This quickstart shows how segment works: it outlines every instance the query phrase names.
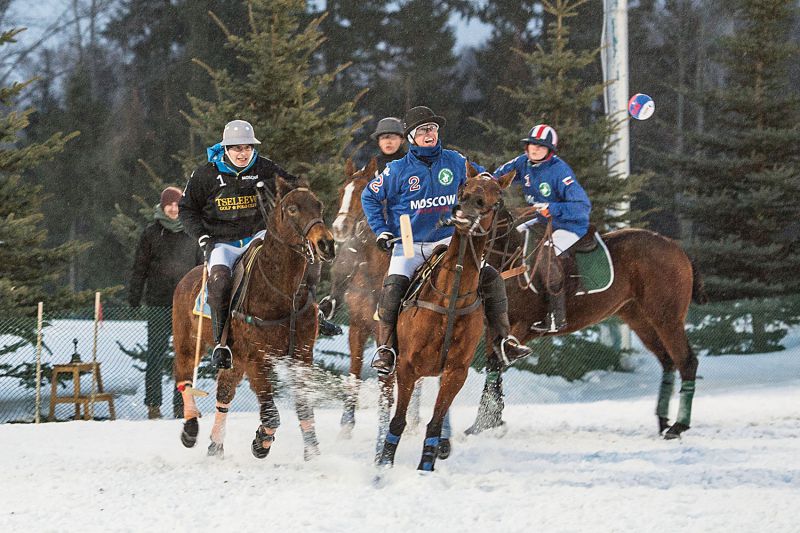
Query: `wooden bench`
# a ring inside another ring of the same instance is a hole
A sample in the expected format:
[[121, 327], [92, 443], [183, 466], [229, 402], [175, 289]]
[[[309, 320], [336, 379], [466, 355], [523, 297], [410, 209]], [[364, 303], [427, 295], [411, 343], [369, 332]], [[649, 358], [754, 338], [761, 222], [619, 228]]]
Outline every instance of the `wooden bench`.
[[[97, 385], [97, 390], [94, 396], [94, 403], [103, 402], [108, 402], [111, 421], [115, 419], [115, 408], [112, 394], [103, 391], [103, 386], [100, 371], [100, 363], [89, 363], [79, 362], [67, 364], [54, 365], [51, 380], [51, 390], [49, 416], [49, 421], [55, 421], [55, 406], [59, 403], [73, 403], [75, 407], [75, 420], [81, 419], [81, 406], [83, 406], [83, 420], [90, 420], [90, 412], [89, 405], [92, 401], [92, 395], [81, 395], [80, 373], [94, 373]], [[73, 386], [73, 394], [69, 396], [58, 396], [58, 375], [63, 374], [72, 374]]]

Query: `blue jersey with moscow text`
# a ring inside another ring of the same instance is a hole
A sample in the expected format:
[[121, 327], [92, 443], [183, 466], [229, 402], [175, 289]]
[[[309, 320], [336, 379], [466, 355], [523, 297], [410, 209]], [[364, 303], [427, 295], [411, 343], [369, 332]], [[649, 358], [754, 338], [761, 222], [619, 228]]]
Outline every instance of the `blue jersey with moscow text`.
[[[545, 202], [549, 204], [548, 208], [552, 218], [553, 230], [562, 229], [570, 231], [581, 237], [588, 231], [591, 203], [587, 195], [575, 178], [574, 172], [569, 165], [557, 156], [553, 155], [549, 160], [536, 164], [530, 162], [527, 155], [523, 154], [499, 167], [492, 173], [497, 180], [512, 170], [516, 170], [515, 182], [521, 182], [526, 201], [530, 205], [536, 203]], [[541, 216], [538, 222], [544, 222]]]
[[[429, 167], [411, 152], [407, 153], [403, 158], [390, 162], [383, 171], [372, 180], [362, 193], [362, 206], [368, 222], [373, 232], [378, 235], [384, 232], [389, 232], [396, 236], [400, 236], [399, 217], [404, 214], [410, 215], [414, 242], [434, 242], [453, 235], [454, 227], [436, 227], [443, 214], [448, 215], [456, 204], [459, 188], [467, 179], [467, 158], [458, 152], [451, 150], [442, 150], [441, 154]], [[480, 167], [472, 164], [479, 172], [484, 170]]]

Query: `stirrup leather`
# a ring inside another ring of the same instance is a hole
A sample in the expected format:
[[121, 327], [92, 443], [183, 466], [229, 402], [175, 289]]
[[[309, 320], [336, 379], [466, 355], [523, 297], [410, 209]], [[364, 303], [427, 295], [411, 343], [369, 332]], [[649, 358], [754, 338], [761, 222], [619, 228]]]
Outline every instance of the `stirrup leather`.
[[[386, 345], [380, 345], [376, 350], [371, 362], [371, 367], [375, 369], [379, 373], [385, 375], [389, 375], [394, 371], [396, 363], [397, 358], [397, 354], [394, 348], [390, 346]], [[392, 360], [390, 366], [388, 370], [375, 367], [375, 363], [380, 360], [380, 355], [382, 351], [388, 351], [392, 356]]]

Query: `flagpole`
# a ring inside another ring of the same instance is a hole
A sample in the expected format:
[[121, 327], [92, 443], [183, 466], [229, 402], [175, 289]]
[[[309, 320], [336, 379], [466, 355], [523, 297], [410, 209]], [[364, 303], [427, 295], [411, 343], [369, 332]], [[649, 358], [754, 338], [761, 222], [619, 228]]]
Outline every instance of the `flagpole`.
[[94, 321], [94, 328], [92, 356], [92, 379], [91, 394], [89, 408], [89, 418], [94, 420], [94, 407], [97, 389], [97, 375], [98, 371], [97, 366], [97, 351], [98, 339], [99, 321], [101, 317], [101, 312], [100, 293], [98, 290], [95, 294]]

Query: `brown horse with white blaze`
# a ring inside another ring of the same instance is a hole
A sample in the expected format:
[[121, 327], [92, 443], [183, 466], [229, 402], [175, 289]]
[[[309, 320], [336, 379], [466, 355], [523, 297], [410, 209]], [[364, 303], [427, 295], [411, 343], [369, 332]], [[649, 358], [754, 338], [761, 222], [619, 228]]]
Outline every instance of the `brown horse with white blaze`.
[[[668, 439], [677, 438], [690, 427], [691, 413], [698, 361], [689, 343], [684, 326], [690, 302], [703, 303], [707, 300], [700, 275], [687, 255], [675, 241], [648, 230], [628, 228], [605, 233], [602, 237], [613, 263], [614, 278], [610, 286], [601, 292], [576, 295], [574, 281], [567, 283], [566, 307], [567, 327], [554, 333], [536, 331], [530, 327], [545, 315], [547, 308], [545, 296], [521, 284], [517, 276], [506, 280], [512, 333], [524, 342], [543, 336], [562, 335], [577, 331], [616, 315], [624, 321], [661, 363], [663, 372], [656, 409], [659, 430]], [[502, 365], [495, 353], [487, 356], [487, 377], [476, 420], [467, 433], [476, 433], [502, 424]], [[516, 267], [522, 267], [524, 259], [519, 252], [523, 245], [523, 238], [513, 228], [517, 222], [510, 213], [502, 211], [498, 225], [498, 238], [491, 243], [486, 255], [487, 262], [502, 270], [514, 271]], [[670, 425], [668, 419], [670, 398], [673, 392], [676, 368], [681, 378], [680, 403], [675, 423]]]
[[[255, 252], [249, 282], [230, 322], [230, 337], [233, 341], [233, 368], [218, 371], [216, 398], [217, 411], [208, 453], [221, 458], [227, 413], [240, 380], [246, 375], [259, 401], [261, 423], [252, 444], [252, 452], [258, 458], [267, 457], [281, 419], [274, 402], [270, 376], [275, 362], [282, 358], [288, 358], [296, 409], [304, 441], [304, 457], [308, 459], [319, 453], [315, 430], [313, 409], [308, 399], [306, 387], [313, 356], [313, 347], [318, 333], [317, 306], [303, 281], [309, 264], [317, 260], [330, 261], [335, 257], [333, 237], [322, 220], [322, 204], [312, 192], [304, 187], [293, 188], [281, 178], [277, 178], [275, 204], [266, 222], [266, 233], [261, 249]], [[173, 325], [175, 354], [174, 377], [184, 400], [184, 429], [180, 439], [186, 447], [193, 447], [197, 440], [199, 411], [195, 402], [192, 380], [197, 329], [193, 309], [196, 297], [201, 290], [203, 276], [202, 267], [196, 267], [185, 276], [177, 286], [173, 300]], [[208, 320], [203, 325], [201, 341], [204, 351], [212, 344], [211, 326]]]
[[396, 369], [398, 389], [398, 400], [379, 462], [382, 467], [392, 465], [398, 444], [406, 425], [406, 413], [415, 383], [423, 376], [441, 376], [439, 391], [427, 430], [419, 470], [433, 471], [444, 418], [453, 400], [464, 384], [476, 347], [484, 328], [483, 304], [478, 289], [481, 275], [483, 251], [493, 227], [496, 212], [501, 205], [501, 190], [509, 185], [514, 175], [514, 171], [496, 181], [487, 173], [479, 174], [469, 165], [467, 180], [459, 192], [457, 205], [453, 209], [451, 223], [456, 229], [443, 258], [436, 266], [415, 297], [404, 304], [397, 323], [398, 357]]

